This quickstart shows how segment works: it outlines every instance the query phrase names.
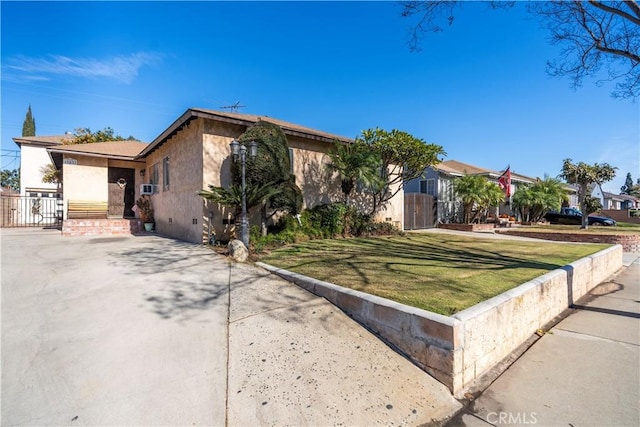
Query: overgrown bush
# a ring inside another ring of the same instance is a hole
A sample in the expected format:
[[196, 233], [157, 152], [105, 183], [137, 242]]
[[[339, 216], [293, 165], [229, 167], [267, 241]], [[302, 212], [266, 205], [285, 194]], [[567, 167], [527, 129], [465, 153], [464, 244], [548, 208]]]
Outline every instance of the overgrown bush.
[[373, 222], [370, 216], [359, 212], [355, 208], [342, 203], [335, 203], [324, 205], [320, 205], [308, 210], [303, 211], [299, 220], [291, 215], [282, 216], [278, 222], [270, 227], [266, 236], [261, 236], [259, 227], [253, 226], [250, 230], [250, 237], [254, 252], [260, 252], [264, 250], [311, 239], [320, 239], [342, 237], [361, 236], [384, 235], [397, 234], [402, 232], [390, 223], [381, 223]]

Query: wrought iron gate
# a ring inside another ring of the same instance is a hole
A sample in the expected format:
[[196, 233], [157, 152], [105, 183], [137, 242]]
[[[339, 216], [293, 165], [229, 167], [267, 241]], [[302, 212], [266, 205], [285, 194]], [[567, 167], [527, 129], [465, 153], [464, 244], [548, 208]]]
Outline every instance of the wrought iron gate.
[[63, 200], [59, 198], [35, 197], [11, 196], [0, 197], [0, 227], [30, 227], [53, 228], [60, 228], [62, 224], [63, 210]]

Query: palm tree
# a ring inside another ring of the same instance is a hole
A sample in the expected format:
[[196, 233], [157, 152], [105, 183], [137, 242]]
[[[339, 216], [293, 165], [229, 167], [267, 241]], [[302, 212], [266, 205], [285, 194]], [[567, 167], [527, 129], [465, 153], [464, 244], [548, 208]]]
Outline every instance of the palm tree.
[[490, 208], [499, 206], [502, 201], [503, 203], [505, 196], [503, 190], [499, 187], [497, 183], [485, 180], [485, 182], [480, 195], [479, 210], [480, 217], [482, 222], [486, 222], [488, 214]]
[[471, 223], [477, 220], [485, 222], [486, 220], [489, 208], [498, 206], [504, 199], [504, 194], [501, 188], [495, 182], [491, 182], [485, 177], [477, 175], [465, 175], [454, 180], [453, 184], [455, 194], [461, 199], [463, 208], [463, 223]]
[[463, 223], [471, 223], [475, 219], [476, 215], [472, 216], [474, 207], [482, 202], [482, 195], [485, 184], [487, 180], [483, 177], [475, 175], [464, 175], [464, 176], [457, 178], [453, 181], [453, 186], [455, 194], [461, 199], [463, 210]]
[[384, 185], [385, 181], [380, 172], [381, 166], [381, 162], [377, 155], [364, 144], [358, 143], [343, 143], [339, 141], [335, 141], [333, 150], [328, 153], [331, 161], [327, 165], [327, 169], [333, 172], [337, 172], [341, 181], [341, 190], [345, 197], [345, 203], [348, 205], [350, 201], [350, 197], [358, 183], [368, 188], [377, 188], [381, 185]]
[[567, 201], [567, 193], [563, 183], [558, 179], [550, 178], [547, 174], [543, 180], [539, 180], [535, 183], [531, 185], [521, 187], [513, 194], [513, 206], [519, 210], [523, 220], [534, 222], [541, 220], [546, 213], [551, 210], [559, 210], [563, 203]]
[[[205, 199], [218, 203], [223, 206], [233, 208], [235, 216], [239, 218], [242, 207], [242, 186], [234, 182], [229, 188], [217, 187], [209, 184], [209, 190], [200, 190], [197, 194]], [[247, 211], [256, 206], [262, 205], [266, 200], [282, 191], [281, 187], [277, 186], [272, 182], [261, 186], [249, 185], [245, 186]]]

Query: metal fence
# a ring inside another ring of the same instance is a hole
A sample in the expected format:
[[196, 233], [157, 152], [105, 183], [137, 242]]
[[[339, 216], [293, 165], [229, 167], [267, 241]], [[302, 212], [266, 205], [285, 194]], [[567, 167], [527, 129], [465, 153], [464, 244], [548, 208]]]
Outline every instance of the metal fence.
[[0, 197], [0, 227], [4, 228], [13, 227], [31, 227], [54, 228], [60, 228], [62, 224], [63, 208], [63, 200], [58, 198], [9, 196], [7, 197]]

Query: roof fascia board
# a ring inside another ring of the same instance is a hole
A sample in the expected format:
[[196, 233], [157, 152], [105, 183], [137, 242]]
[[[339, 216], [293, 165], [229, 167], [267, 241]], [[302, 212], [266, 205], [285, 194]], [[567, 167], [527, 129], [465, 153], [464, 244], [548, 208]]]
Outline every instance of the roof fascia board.
[[143, 150], [136, 156], [136, 160], [145, 157], [161, 145], [167, 139], [175, 132], [181, 128], [184, 124], [194, 116], [197, 116], [193, 109], [188, 109], [177, 119], [164, 131], [157, 137]]
[[140, 163], [144, 163], [143, 159], [138, 161], [137, 156], [113, 155], [106, 154], [100, 153], [94, 153], [78, 151], [68, 150], [58, 150], [50, 148], [46, 150], [50, 153], [54, 153], [74, 155], [78, 155], [88, 157], [95, 157], [112, 159], [117, 160], [121, 160], [132, 161]]
[[47, 154], [48, 154], [51, 161], [57, 169], [61, 169], [63, 156], [60, 152], [52, 152], [48, 150], [47, 149]]
[[[164, 143], [186, 123], [195, 118], [200, 118], [207, 119], [249, 127], [257, 122], [246, 119], [225, 116], [209, 111], [205, 111], [195, 108], [191, 108], [187, 110], [177, 119], [163, 132], [150, 143], [135, 159], [140, 159], [145, 157]], [[267, 116], [261, 120], [278, 125], [285, 134], [323, 142], [333, 143], [334, 139], [329, 137], [292, 129], [286, 126], [279, 125], [270, 121]], [[343, 139], [335, 138], [344, 142], [354, 142], [349, 139]]]
[[[282, 129], [284, 133], [294, 136], [303, 137], [307, 139], [317, 140], [325, 142], [332, 142], [336, 139], [345, 142], [353, 142], [352, 139], [340, 137], [333, 138], [297, 129], [290, 128], [289, 126], [283, 125], [270, 121], [268, 116], [259, 116], [259, 119], [276, 125]], [[213, 119], [220, 121], [247, 126], [247, 127], [258, 122], [256, 121], [238, 118], [234, 118], [218, 114], [214, 112], [197, 109], [191, 109], [198, 114], [198, 117]]]
[[445, 176], [456, 177], [464, 176], [464, 174], [457, 172], [440, 170], [439, 168], [438, 172], [441, 174]]
[[62, 145], [64, 144], [60, 143], [51, 142], [37, 141], [31, 141], [15, 137], [17, 138], [12, 138], [14, 142], [18, 147], [22, 147], [24, 145], [28, 146], [41, 147], [48, 147]]

